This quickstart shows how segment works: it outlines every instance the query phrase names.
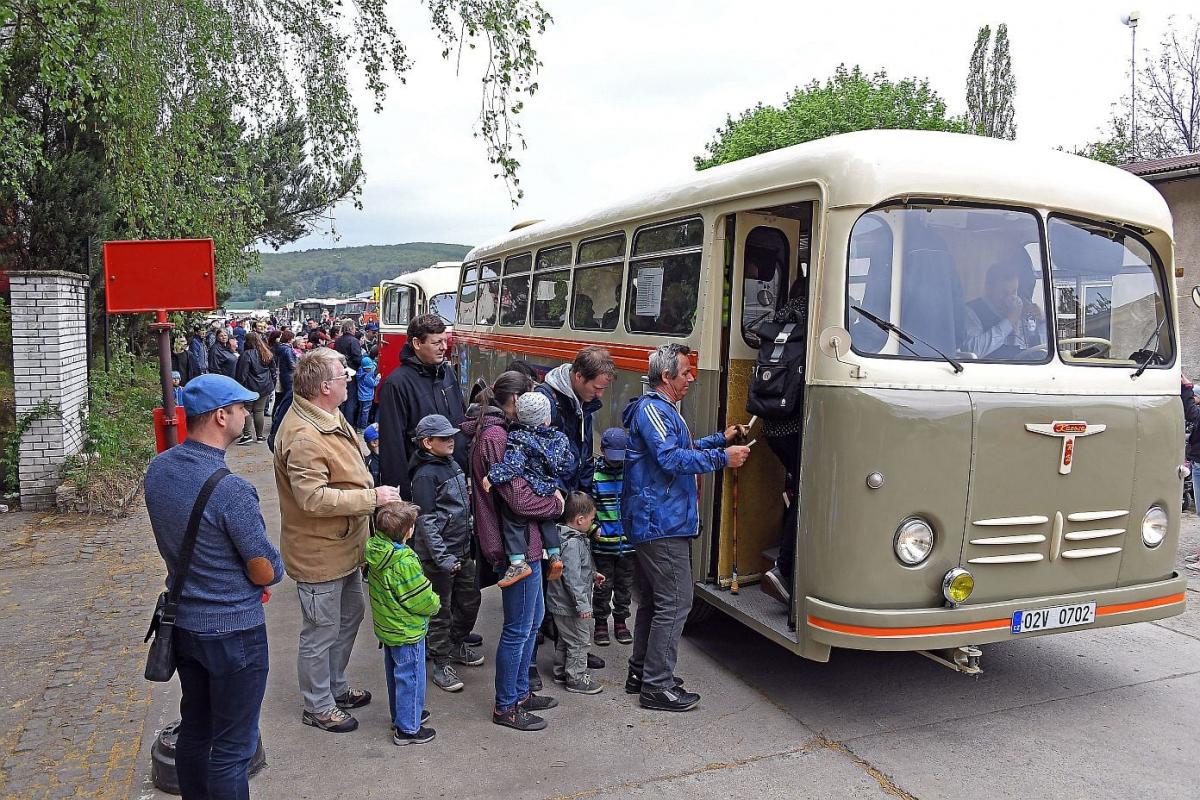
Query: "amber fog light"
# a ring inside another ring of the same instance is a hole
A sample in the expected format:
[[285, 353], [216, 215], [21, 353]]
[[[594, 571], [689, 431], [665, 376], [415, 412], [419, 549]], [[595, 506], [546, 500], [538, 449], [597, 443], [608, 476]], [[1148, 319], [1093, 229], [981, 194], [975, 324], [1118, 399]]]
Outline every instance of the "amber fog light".
[[956, 605], [965, 602], [973, 592], [974, 584], [974, 578], [966, 569], [956, 567], [947, 572], [943, 580], [942, 587], [944, 598], [952, 604]]

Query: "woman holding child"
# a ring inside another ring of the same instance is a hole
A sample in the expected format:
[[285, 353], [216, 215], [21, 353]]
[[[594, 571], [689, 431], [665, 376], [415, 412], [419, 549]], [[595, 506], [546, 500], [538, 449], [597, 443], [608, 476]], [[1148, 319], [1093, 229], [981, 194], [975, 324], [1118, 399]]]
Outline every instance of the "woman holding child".
[[476, 415], [462, 424], [462, 431], [473, 439], [470, 449], [471, 489], [477, 536], [482, 554], [498, 572], [504, 573], [508, 562], [501, 531], [501, 514], [506, 513], [526, 519], [527, 538], [526, 559], [532, 571], [525, 578], [502, 588], [503, 626], [496, 652], [496, 693], [493, 723], [521, 730], [541, 730], [547, 726], [544, 719], [530, 712], [545, 710], [558, 705], [553, 698], [535, 695], [529, 689], [529, 670], [538, 628], [544, 615], [544, 601], [540, 571], [543, 543], [539, 520], [556, 520], [564, 511], [564, 499], [559, 491], [547, 497], [536, 494], [522, 476], [486, 490], [484, 480], [493, 465], [503, 460], [510, 426], [517, 421], [517, 397], [533, 388], [532, 380], [519, 372], [509, 371], [502, 374], [479, 394]]

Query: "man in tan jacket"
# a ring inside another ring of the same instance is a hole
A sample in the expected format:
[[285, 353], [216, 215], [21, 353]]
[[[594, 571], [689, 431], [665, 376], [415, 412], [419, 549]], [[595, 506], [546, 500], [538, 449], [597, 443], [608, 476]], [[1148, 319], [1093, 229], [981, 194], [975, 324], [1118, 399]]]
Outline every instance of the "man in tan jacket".
[[282, 419], [275, 440], [274, 464], [281, 514], [281, 551], [286, 572], [296, 581], [303, 618], [299, 644], [298, 677], [304, 702], [303, 723], [330, 732], [353, 731], [359, 723], [345, 710], [365, 706], [372, 699], [369, 691], [350, 688], [344, 674], [365, 608], [362, 577], [359, 570], [374, 508], [401, 499], [395, 487], [373, 487], [354, 430], [338, 409], [347, 396], [347, 382], [351, 374], [339, 352], [320, 347], [302, 356], [294, 371], [294, 403]]

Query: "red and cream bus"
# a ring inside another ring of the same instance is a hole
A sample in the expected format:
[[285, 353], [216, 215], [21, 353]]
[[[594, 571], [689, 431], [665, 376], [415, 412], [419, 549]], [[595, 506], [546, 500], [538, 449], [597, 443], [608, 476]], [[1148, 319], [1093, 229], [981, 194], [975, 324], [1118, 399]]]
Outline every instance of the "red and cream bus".
[[459, 269], [462, 262], [443, 261], [426, 268], [383, 281], [379, 288], [380, 355], [378, 368], [380, 383], [399, 365], [399, 354], [407, 340], [407, 326], [414, 317], [427, 313], [439, 314], [451, 328], [455, 314]]

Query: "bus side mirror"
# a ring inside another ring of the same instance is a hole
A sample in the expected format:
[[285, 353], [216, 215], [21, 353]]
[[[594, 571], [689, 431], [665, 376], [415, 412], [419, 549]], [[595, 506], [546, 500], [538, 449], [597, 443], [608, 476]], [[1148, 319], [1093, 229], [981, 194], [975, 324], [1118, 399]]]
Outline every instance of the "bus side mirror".
[[1193, 287], [1191, 294], [1192, 302], [1200, 309], [1200, 285]]

